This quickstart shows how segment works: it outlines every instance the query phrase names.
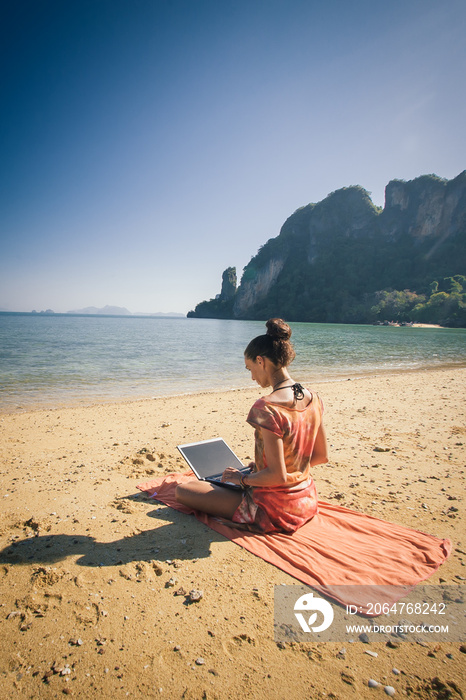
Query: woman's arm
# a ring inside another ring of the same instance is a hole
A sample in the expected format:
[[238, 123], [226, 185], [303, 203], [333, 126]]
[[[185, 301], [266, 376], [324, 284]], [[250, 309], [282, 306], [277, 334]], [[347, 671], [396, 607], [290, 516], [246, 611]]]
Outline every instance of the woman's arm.
[[314, 445], [313, 451], [311, 456], [310, 463], [311, 467], [321, 464], [324, 464], [328, 462], [328, 456], [327, 441], [324, 427], [322, 422], [321, 422], [316, 438]]
[[287, 476], [282, 438], [268, 430], [262, 429], [262, 436], [264, 448], [264, 454], [266, 455], [267, 467], [256, 472], [244, 476], [246, 485], [251, 486], [277, 486], [285, 484], [287, 480]]
[[[264, 451], [267, 461], [267, 467], [259, 471], [248, 474], [242, 478], [244, 482], [247, 486], [261, 486], [265, 487], [282, 485], [286, 483], [287, 477], [282, 438], [268, 430], [262, 428], [262, 435], [264, 446]], [[311, 466], [328, 463], [327, 441], [324, 427], [321, 423], [317, 433], [310, 461]], [[235, 484], [240, 484], [240, 471], [229, 467], [224, 473], [222, 479], [224, 481], [229, 481]]]
[[[267, 457], [267, 467], [256, 472], [246, 474], [243, 478], [247, 486], [277, 486], [285, 484], [287, 479], [282, 438], [268, 430], [262, 428], [262, 435], [264, 446], [264, 452]], [[222, 481], [229, 481], [236, 484], [240, 484], [240, 472], [235, 469], [227, 468], [222, 477]]]

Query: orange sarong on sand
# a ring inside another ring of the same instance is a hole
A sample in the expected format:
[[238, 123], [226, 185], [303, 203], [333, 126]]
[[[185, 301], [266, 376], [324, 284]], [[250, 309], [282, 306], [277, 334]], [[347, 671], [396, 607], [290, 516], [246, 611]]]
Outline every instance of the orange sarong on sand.
[[224, 536], [304, 583], [318, 589], [332, 599], [345, 605], [353, 602], [344, 598], [341, 587], [352, 585], [373, 585], [413, 587], [433, 574], [451, 553], [451, 542], [416, 530], [395, 524], [341, 506], [319, 501], [317, 515], [293, 533], [253, 533], [232, 527], [204, 513], [188, 509], [175, 500], [175, 490], [177, 485], [196, 478], [190, 472], [186, 474], [171, 474], [136, 486], [149, 496], [181, 512], [194, 514], [197, 519]]

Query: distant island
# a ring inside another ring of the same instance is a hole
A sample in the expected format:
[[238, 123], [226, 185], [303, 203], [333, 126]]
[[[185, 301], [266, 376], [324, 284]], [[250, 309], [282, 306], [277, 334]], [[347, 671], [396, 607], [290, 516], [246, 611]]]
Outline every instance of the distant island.
[[345, 187], [330, 194], [323, 201], [303, 206], [288, 218], [277, 237], [268, 240], [245, 267], [238, 287], [235, 267], [229, 267], [223, 272], [221, 292], [216, 298], [198, 304], [187, 317], [261, 320], [279, 315], [290, 321], [341, 323], [414, 322], [466, 328], [466, 170], [453, 179], [447, 180], [434, 175], [424, 175], [410, 181], [392, 180], [385, 188], [385, 208], [375, 206], [366, 190], [359, 186]]
[[132, 315], [130, 311], [124, 307], [112, 306], [108, 305], [102, 308], [98, 308], [93, 306], [87, 307], [81, 309], [68, 311], [67, 314], [84, 315], [116, 315], [121, 316], [128, 315]]
[[[92, 306], [81, 309], [68, 311], [63, 314], [61, 313], [57, 313], [51, 309], [38, 311], [33, 309], [30, 313], [36, 315], [91, 315], [114, 316], [156, 317], [165, 318], [184, 318], [186, 314], [175, 312], [155, 312], [151, 313], [143, 312], [132, 312], [124, 307], [113, 306], [107, 305], [107, 306], [100, 308]], [[1, 309], [0, 311], [4, 313], [17, 313], [15, 312], [11, 312], [5, 309]]]
[[160, 317], [184, 317], [185, 315], [181, 313], [171, 312], [162, 312], [144, 313], [130, 312], [127, 308], [107, 305], [107, 306], [101, 308], [93, 307], [88, 307], [78, 310], [68, 311], [67, 314], [84, 315], [105, 315], [110, 316], [114, 315], [119, 316], [137, 316]]

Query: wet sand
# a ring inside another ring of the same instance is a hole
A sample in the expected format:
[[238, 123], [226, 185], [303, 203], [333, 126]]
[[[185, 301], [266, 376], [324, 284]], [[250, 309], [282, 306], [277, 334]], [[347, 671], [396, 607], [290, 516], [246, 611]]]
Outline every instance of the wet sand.
[[[265, 698], [384, 698], [383, 686], [393, 686], [397, 696], [420, 698], [460, 698], [464, 692], [465, 649], [460, 643], [420, 644], [401, 642], [394, 648], [382, 642], [345, 644], [331, 643], [275, 644], [273, 637], [273, 585], [298, 583], [295, 579], [230, 542], [194, 519], [148, 499], [136, 490], [136, 484], [162, 474], [187, 469], [175, 446], [180, 443], [222, 435], [244, 462], [253, 458], [253, 431], [244, 421], [250, 406], [260, 394], [258, 387], [246, 390], [0, 415], [0, 663], [1, 697], [54, 698], [65, 694], [80, 698]], [[466, 459], [466, 369], [441, 369], [381, 375], [313, 385], [325, 402], [325, 421], [330, 447], [330, 463], [313, 470], [320, 498], [453, 541], [453, 553], [428, 583], [462, 584], [466, 576], [466, 546], [463, 515]], [[203, 598], [195, 604], [176, 593], [181, 588], [202, 590]], [[382, 685], [368, 688], [370, 677]]]

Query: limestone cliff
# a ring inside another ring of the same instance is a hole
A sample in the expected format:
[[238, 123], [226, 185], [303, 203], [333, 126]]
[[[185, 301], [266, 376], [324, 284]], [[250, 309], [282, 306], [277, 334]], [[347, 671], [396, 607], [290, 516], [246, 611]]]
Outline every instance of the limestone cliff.
[[[386, 187], [384, 208], [375, 207], [368, 192], [358, 186], [344, 188], [332, 193], [322, 201], [302, 207], [287, 219], [278, 236], [266, 242], [245, 268], [238, 291], [221, 310], [224, 318], [259, 319], [279, 315], [291, 320], [326, 322], [362, 322], [367, 320], [368, 295], [387, 289], [412, 290], [424, 294], [433, 280], [466, 273], [466, 170], [457, 177], [449, 181], [433, 175], [423, 176], [408, 182], [393, 180]], [[189, 315], [220, 317], [213, 300], [199, 305]]]
[[229, 267], [223, 272], [222, 279], [222, 287], [219, 299], [220, 298], [223, 301], [229, 301], [233, 299], [236, 293], [237, 289], [237, 282], [236, 267]]
[[285, 261], [283, 257], [269, 259], [250, 279], [244, 279], [239, 289], [234, 302], [233, 311], [235, 317], [240, 318], [247, 314], [249, 309], [265, 298], [276, 281], [284, 265]]

